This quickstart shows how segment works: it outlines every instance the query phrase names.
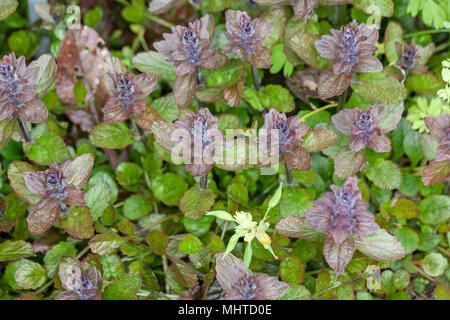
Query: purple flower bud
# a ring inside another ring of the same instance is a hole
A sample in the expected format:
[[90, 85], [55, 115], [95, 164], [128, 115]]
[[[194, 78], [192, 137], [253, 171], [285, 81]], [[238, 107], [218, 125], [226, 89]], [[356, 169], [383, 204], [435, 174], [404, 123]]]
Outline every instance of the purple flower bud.
[[377, 105], [374, 105], [366, 110], [358, 109], [360, 108], [345, 109], [333, 116], [332, 121], [337, 129], [349, 137], [349, 147], [353, 152], [357, 152], [363, 149], [367, 146], [377, 152], [387, 152], [391, 150], [391, 144], [389, 139], [385, 135], [379, 127], [384, 118], [384, 109]]
[[252, 66], [260, 68], [270, 68], [270, 50], [262, 45], [262, 42], [270, 36], [273, 26], [261, 18], [252, 19], [246, 12], [237, 10], [229, 10], [225, 11], [227, 35], [229, 40], [225, 50], [229, 54], [234, 54], [243, 55], [245, 58]]
[[350, 72], [352, 69], [359, 72], [378, 72], [382, 70], [382, 63], [372, 54], [377, 50], [376, 43], [378, 39], [378, 28], [373, 26], [368, 26], [364, 24], [358, 24], [354, 21], [345, 26], [342, 26], [340, 30], [331, 29], [332, 35], [323, 35], [320, 40], [315, 40], [315, 46], [320, 55], [325, 58], [331, 59], [333, 72], [337, 75]]
[[216, 256], [216, 277], [222, 288], [227, 293], [224, 299], [229, 300], [275, 300], [284, 295], [289, 287], [287, 283], [280, 281], [275, 277], [269, 276], [265, 274], [253, 274], [244, 264], [242, 260], [237, 258], [234, 255], [230, 254], [223, 258], [223, 253], [218, 253]]
[[358, 188], [356, 177], [350, 177], [341, 188], [335, 185], [331, 186], [333, 193], [329, 192], [322, 194], [323, 198], [312, 202], [316, 206], [305, 213], [306, 220], [316, 231], [329, 233], [333, 238], [337, 246], [338, 246], [349, 237], [353, 234], [363, 237], [380, 229], [372, 213], [367, 210], [368, 204], [361, 200], [361, 193]]

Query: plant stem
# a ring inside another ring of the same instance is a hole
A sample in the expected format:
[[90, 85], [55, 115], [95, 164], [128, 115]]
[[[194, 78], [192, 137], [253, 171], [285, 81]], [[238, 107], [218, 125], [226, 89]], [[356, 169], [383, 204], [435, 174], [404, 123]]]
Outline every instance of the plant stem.
[[286, 176], [287, 180], [287, 184], [290, 186], [292, 186], [293, 180], [292, 171], [291, 173], [291, 169], [285, 162]]
[[169, 256], [166, 252], [165, 256], [174, 263], [177, 263], [182, 265], [189, 269], [195, 273], [201, 278], [203, 279], [204, 278], [204, 274], [195, 269], [187, 263], [184, 261], [180, 259], [170, 255]]
[[139, 127], [137, 125], [134, 120], [131, 119], [132, 124], [141, 138], [141, 139], [144, 144], [144, 146], [147, 151], [147, 152], [151, 152], [151, 151], [148, 145], [147, 138], [145, 134], [144, 130], [143, 130]]
[[33, 140], [33, 139], [29, 130], [28, 126], [27, 126], [25, 121], [18, 117], [17, 119], [19, 126], [19, 127], [24, 138], [26, 142], [32, 142]]
[[89, 246], [87, 246], [81, 251], [80, 252], [76, 257], [77, 260], [81, 258], [85, 253], [89, 251], [90, 247], [89, 249]]
[[155, 15], [148, 13], [150, 12], [145, 12], [145, 16], [148, 20], [156, 23], [162, 26], [166, 27], [170, 29], [175, 26], [171, 23]]
[[135, 234], [139, 234], [144, 232], [164, 222], [175, 218], [179, 216], [176, 214], [171, 214], [173, 215], [169, 215], [150, 224], [141, 230], [136, 232], [135, 233]]
[[411, 33], [404, 35], [403, 34], [403, 38], [407, 38], [424, 35], [438, 33], [450, 33], [450, 29], [446, 29], [436, 30], [432, 29], [434, 30], [427, 30], [416, 32]]
[[254, 66], [251, 66], [251, 70], [253, 79], [254, 89], [257, 91], [259, 91], [261, 87], [260, 84], [261, 81], [260, 80], [257, 70]]
[[345, 103], [346, 102], [348, 89], [347, 89], [339, 96], [338, 101], [337, 112], [341, 111], [342, 108]]
[[206, 174], [200, 178], [200, 191], [201, 191], [205, 190], [208, 186], [208, 174]]
[[44, 291], [53, 284], [56, 278], [53, 279], [45, 284], [45, 285], [35, 292], [33, 293], [37, 295], [38, 294], [42, 293]]
[[330, 108], [335, 107], [338, 105], [336, 104], [330, 104], [315, 110], [301, 117], [300, 116], [299, 122], [302, 122], [309, 117], [315, 114]]

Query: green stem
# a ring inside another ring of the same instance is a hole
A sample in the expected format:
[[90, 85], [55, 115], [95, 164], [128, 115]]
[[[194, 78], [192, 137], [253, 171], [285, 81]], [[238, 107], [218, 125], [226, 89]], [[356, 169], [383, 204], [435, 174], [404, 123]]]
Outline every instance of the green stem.
[[330, 104], [315, 110], [299, 118], [299, 122], [303, 122], [306, 119], [315, 114], [330, 108], [335, 107], [338, 105], [336, 104]]
[[292, 186], [293, 180], [292, 171], [291, 173], [291, 169], [285, 162], [286, 176], [287, 180], [287, 184], [290, 186]]
[[32, 142], [33, 140], [33, 139], [29, 130], [28, 126], [27, 126], [25, 121], [18, 117], [17, 119], [19, 127], [26, 142]]
[[337, 112], [341, 111], [343, 106], [345, 103], [347, 99], [347, 95], [348, 89], [347, 89], [339, 96], [338, 101]]
[[208, 174], [206, 174], [200, 178], [200, 189], [201, 191], [205, 190], [208, 186]]
[[173, 27], [175, 27], [175, 25], [155, 15], [151, 14], [147, 12], [146, 11], [145, 16], [146, 18], [151, 21], [168, 28], [170, 29]]
[[261, 87], [260, 83], [261, 83], [257, 70], [254, 66], [251, 66], [251, 70], [253, 79], [254, 89], [257, 91], [259, 91]]
[[446, 29], [436, 30], [432, 29], [434, 30], [427, 30], [416, 32], [410, 33], [403, 36], [403, 38], [408, 38], [412, 37], [425, 35], [429, 34], [440, 33], [450, 33], [450, 29]]
[[37, 295], [38, 294], [42, 293], [44, 291], [54, 283], [55, 279], [55, 278], [53, 279], [45, 284], [45, 285], [35, 292], [33, 293]]
[[141, 230], [136, 232], [135, 233], [135, 234], [139, 234], [144, 232], [164, 222], [175, 218], [179, 216], [176, 214], [171, 214], [173, 215], [169, 215], [150, 224]]
[[76, 257], [77, 260], [81, 258], [85, 253], [89, 251], [90, 247], [89, 249], [89, 246], [86, 246]]
[[139, 127], [137, 125], [134, 120], [131, 120], [132, 124], [141, 138], [142, 141], [146, 150], [150, 153], [151, 151], [148, 145], [148, 143], [146, 135], [144, 131]]

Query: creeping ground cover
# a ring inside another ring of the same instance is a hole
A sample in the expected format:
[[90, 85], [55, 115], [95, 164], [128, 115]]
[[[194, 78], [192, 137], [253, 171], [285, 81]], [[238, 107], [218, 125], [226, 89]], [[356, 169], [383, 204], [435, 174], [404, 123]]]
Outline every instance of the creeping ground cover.
[[0, 247], [0, 299], [13, 300], [450, 300], [450, 52], [450, 8], [447, 0], [114, 0], [42, 1], [0, 0]]

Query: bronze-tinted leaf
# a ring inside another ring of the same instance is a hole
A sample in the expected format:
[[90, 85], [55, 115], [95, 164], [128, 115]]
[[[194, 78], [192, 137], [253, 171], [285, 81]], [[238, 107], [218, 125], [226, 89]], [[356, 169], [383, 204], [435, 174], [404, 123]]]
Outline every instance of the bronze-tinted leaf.
[[[62, 104], [69, 105], [74, 105], [76, 102], [74, 91], [75, 85], [80, 78], [84, 78], [85, 84], [90, 86], [90, 92], [93, 96], [103, 80], [103, 69], [105, 60], [110, 54], [103, 40], [95, 30], [83, 25], [80, 29], [69, 29], [67, 30], [61, 43], [61, 48], [57, 60], [58, 67], [56, 81], [56, 89], [59, 97]], [[94, 97], [86, 95], [85, 100], [86, 102]]]

